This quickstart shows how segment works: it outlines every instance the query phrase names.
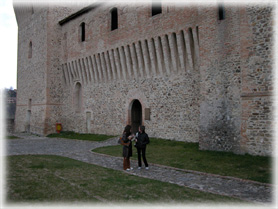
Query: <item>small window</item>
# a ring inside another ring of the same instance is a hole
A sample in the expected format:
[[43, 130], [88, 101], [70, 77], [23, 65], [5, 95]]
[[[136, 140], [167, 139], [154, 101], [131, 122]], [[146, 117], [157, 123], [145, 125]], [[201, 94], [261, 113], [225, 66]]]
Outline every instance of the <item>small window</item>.
[[80, 26], [81, 32], [81, 42], [84, 42], [85, 40], [85, 24], [83, 21]]
[[218, 8], [218, 19], [220, 20], [224, 20], [225, 18], [225, 10], [223, 5], [220, 5]]
[[118, 29], [118, 15], [117, 8], [113, 8], [111, 11], [111, 31], [116, 30], [114, 29]]
[[161, 2], [152, 2], [152, 16], [158, 15], [158, 14], [162, 13], [162, 7]]
[[30, 40], [29, 45], [28, 58], [32, 58], [32, 40], [31, 42]]

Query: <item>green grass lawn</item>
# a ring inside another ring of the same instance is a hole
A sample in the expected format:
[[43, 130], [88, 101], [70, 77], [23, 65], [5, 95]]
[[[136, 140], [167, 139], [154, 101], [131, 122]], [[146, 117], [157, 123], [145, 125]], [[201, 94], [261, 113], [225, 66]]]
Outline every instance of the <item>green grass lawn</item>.
[[21, 139], [19, 137], [13, 136], [6, 136], [5, 139]]
[[102, 141], [106, 140], [110, 138], [113, 138], [114, 136], [105, 135], [97, 134], [83, 134], [67, 131], [69, 132], [62, 132], [58, 134], [58, 133], [49, 134], [47, 137], [54, 138], [59, 138], [76, 139], [80, 140], [95, 141]]
[[63, 157], [38, 155], [30, 155], [26, 156], [11, 156], [7, 157], [7, 182], [6, 187], [7, 199], [7, 203], [18, 203], [25, 202], [29, 203], [57, 202], [92, 202], [96, 203], [100, 202], [133, 203], [131, 204], [141, 203], [152, 203], [156, 202], [163, 203], [234, 203], [238, 203], [242, 204], [244, 202], [237, 199], [203, 192], [172, 184], [130, 175], [126, 173], [89, 164]]
[[[238, 155], [226, 152], [206, 151], [202, 151], [198, 149], [198, 143], [189, 143], [150, 138], [150, 143], [147, 147], [147, 154], [146, 154], [148, 162], [158, 164], [179, 168], [210, 173], [247, 179], [265, 183], [271, 183], [272, 178], [271, 173], [273, 172], [271, 160], [271, 157], [267, 157], [246, 155]], [[92, 151], [115, 156], [122, 156], [122, 149], [120, 145], [114, 146], [98, 148]], [[136, 160], [137, 158], [136, 149], [134, 146], [132, 159]]]

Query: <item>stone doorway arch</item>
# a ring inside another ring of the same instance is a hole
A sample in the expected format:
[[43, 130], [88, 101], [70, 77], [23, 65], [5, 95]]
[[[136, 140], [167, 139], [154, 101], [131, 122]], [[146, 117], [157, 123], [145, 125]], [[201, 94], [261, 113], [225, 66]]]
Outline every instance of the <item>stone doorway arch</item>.
[[80, 113], [82, 109], [82, 86], [80, 82], [76, 82], [76, 84], [74, 86], [73, 99], [75, 112], [78, 113]]
[[134, 133], [138, 132], [138, 129], [141, 124], [142, 126], [142, 106], [139, 100], [136, 99], [132, 101], [131, 106], [131, 119], [132, 133]]

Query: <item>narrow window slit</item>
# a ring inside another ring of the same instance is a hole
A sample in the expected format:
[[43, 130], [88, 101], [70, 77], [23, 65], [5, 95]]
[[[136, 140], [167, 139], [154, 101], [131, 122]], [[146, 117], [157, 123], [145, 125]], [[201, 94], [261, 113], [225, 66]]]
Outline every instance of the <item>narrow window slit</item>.
[[80, 26], [81, 32], [81, 42], [84, 42], [85, 40], [85, 24], [83, 21]]
[[113, 8], [111, 11], [111, 31], [118, 29], [118, 12], [117, 8]]
[[32, 40], [31, 42], [30, 40], [29, 45], [28, 58], [32, 58]]
[[161, 2], [152, 2], [152, 16], [158, 15], [158, 14], [162, 13], [162, 6]]
[[219, 5], [218, 8], [218, 20], [224, 20], [225, 18], [225, 10], [223, 5]]

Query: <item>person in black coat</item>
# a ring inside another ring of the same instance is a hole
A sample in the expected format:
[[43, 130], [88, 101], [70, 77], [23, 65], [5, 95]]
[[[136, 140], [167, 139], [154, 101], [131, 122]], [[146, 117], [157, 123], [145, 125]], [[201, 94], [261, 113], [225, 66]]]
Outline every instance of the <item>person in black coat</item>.
[[139, 131], [136, 135], [135, 142], [136, 140], [136, 145], [138, 156], [138, 169], [141, 169], [142, 165], [141, 160], [141, 154], [142, 152], [142, 156], [146, 169], [149, 169], [146, 157], [146, 145], [149, 144], [149, 139], [148, 134], [145, 133], [145, 126], [141, 126], [143, 125], [139, 126]]

